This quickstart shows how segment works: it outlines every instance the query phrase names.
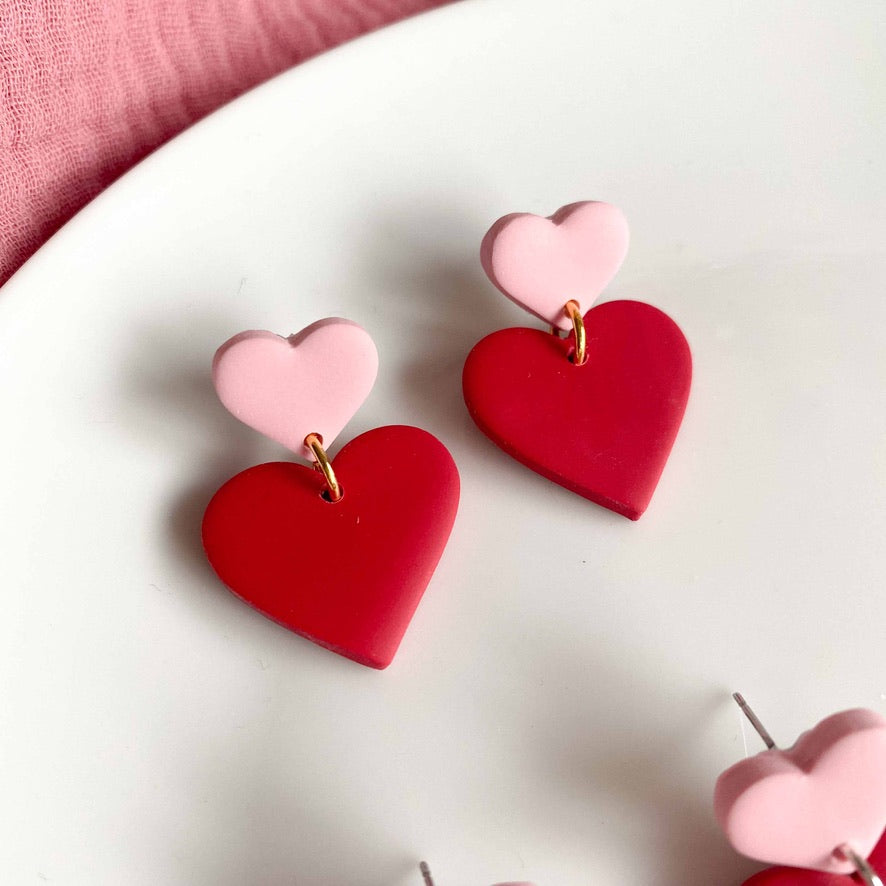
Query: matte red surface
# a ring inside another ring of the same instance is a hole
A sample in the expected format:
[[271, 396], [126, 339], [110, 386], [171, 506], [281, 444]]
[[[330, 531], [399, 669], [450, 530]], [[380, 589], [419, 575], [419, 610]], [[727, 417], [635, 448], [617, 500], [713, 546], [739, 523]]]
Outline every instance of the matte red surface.
[[644, 513], [659, 480], [683, 416], [691, 384], [691, 355], [686, 339], [672, 319], [656, 308], [641, 302], [624, 300], [603, 303], [584, 314], [589, 359], [580, 367], [570, 361], [575, 339], [563, 339], [544, 331], [517, 327], [498, 331], [481, 340], [468, 355], [463, 374], [464, 397], [472, 418], [486, 435], [511, 456], [551, 480], [634, 521]]
[[[744, 886], [856, 886], [863, 881], [855, 875], [845, 875], [780, 866], [767, 869], [755, 875], [745, 882]], [[868, 859], [872, 866], [882, 877], [886, 877], [886, 834], [884, 834]]]
[[326, 648], [373, 668], [384, 668], [391, 662], [447, 542], [457, 511], [460, 481], [454, 461], [445, 446], [426, 431], [407, 426], [389, 426], [368, 431], [346, 445], [332, 463], [344, 494], [338, 503], [323, 499], [324, 477], [311, 467], [290, 463], [268, 463], [245, 470], [224, 484], [209, 503], [203, 519], [203, 540], [208, 559], [223, 582], [238, 596], [276, 622]]

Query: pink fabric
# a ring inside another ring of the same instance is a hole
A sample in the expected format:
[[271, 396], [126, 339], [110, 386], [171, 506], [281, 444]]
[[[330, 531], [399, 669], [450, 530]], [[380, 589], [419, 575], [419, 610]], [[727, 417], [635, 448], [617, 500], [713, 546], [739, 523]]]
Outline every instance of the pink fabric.
[[447, 0], [0, 0], [0, 284], [86, 202], [146, 154], [215, 108], [284, 69], [359, 34]]

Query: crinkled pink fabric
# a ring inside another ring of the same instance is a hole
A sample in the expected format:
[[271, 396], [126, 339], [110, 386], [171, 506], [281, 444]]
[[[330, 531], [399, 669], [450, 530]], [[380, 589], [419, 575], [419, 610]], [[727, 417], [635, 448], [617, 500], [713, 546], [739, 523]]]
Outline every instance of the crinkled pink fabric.
[[436, 5], [446, 0], [0, 0], [0, 280], [0, 284], [76, 211], [139, 159], [208, 112], [271, 76], [323, 50], [383, 24]]

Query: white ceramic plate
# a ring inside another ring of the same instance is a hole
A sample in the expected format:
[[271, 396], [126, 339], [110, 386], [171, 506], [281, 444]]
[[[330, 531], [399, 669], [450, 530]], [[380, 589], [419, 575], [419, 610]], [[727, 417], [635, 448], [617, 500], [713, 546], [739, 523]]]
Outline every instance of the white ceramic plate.
[[[710, 795], [717, 772], [744, 754], [743, 727], [727, 693], [741, 688], [783, 744], [831, 711], [862, 704], [886, 711], [883, 611], [886, 468], [886, 240], [884, 26], [881, 3], [612, 0], [487, 0], [447, 8], [368, 37], [281, 77], [212, 116], [143, 163], [67, 225], [0, 293], [2, 618], [3, 883], [418, 886], [417, 859], [431, 860], [440, 886], [530, 878], [541, 886], [738, 884], [753, 867], [729, 850], [712, 821]], [[449, 445], [464, 478], [461, 511], [448, 549], [393, 666], [382, 674], [359, 667], [286, 632], [228, 594], [204, 562], [198, 533], [203, 508], [215, 488], [240, 469], [283, 454], [226, 414], [212, 392], [208, 367], [216, 346], [237, 330], [259, 327], [289, 333], [324, 315], [346, 315], [370, 329], [382, 355], [377, 389], [340, 439], [388, 422], [417, 423]], [[621, 205], [632, 224], [632, 251], [607, 296], [647, 299], [679, 321], [694, 350], [696, 376], [686, 420], [649, 512], [635, 525], [546, 482], [500, 453], [471, 425], [460, 396], [460, 367], [473, 342], [497, 327], [534, 323], [485, 281], [476, 254], [486, 226], [512, 209], [548, 213], [567, 202], [591, 197]]]

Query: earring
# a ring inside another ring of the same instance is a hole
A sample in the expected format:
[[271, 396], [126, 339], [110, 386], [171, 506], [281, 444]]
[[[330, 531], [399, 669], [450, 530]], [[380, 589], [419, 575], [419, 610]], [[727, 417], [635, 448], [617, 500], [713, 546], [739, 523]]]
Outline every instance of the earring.
[[747, 881], [746, 886], [846, 886], [853, 882], [843, 875], [854, 874], [868, 886], [884, 886], [877, 871], [886, 872], [886, 719], [871, 710], [855, 709], [831, 715], [801, 736], [791, 748], [780, 750], [742, 696], [738, 692], [733, 696], [766, 745], [768, 749], [725, 770], [717, 781], [714, 797], [715, 814], [731, 845], [742, 854], [760, 861], [789, 866], [766, 870]]
[[[424, 886], [435, 886], [428, 864], [425, 862], [420, 862], [420, 871], [423, 878]], [[511, 883], [502, 883], [496, 885], [498, 886], [533, 886], [535, 885], [527, 882], [513, 882]]]
[[582, 202], [565, 206], [548, 218], [518, 212], [499, 219], [485, 235], [481, 248], [481, 264], [494, 285], [515, 302], [552, 327], [551, 334], [528, 328], [503, 329], [482, 339], [469, 354], [463, 372], [463, 393], [469, 412], [480, 429], [504, 451], [534, 471], [604, 507], [636, 521], [645, 511], [663, 470], [684, 414], [691, 381], [691, 354], [685, 338], [673, 319], [651, 305], [631, 300], [610, 301], [587, 310], [618, 271], [628, 248], [628, 227], [619, 209], [601, 202]]
[[331, 462], [326, 450], [372, 390], [379, 358], [369, 333], [348, 320], [329, 317], [286, 339], [267, 331], [245, 331], [223, 344], [214, 357], [212, 372], [216, 391], [224, 406], [241, 421], [312, 463], [314, 468], [288, 462], [265, 463], [242, 471], [219, 488], [206, 509], [202, 530], [205, 552], [220, 580], [241, 599], [284, 627], [360, 664], [382, 669], [391, 662], [446, 544], [455, 518], [459, 495], [459, 475], [450, 453], [434, 436], [418, 428], [397, 425], [373, 429], [355, 438]]
[[860, 858], [854, 860], [856, 871], [854, 876], [842, 875], [782, 866], [769, 868], [756, 874], [745, 882], [743, 886], [856, 886], [861, 883], [871, 886], [883, 886], [884, 880], [875, 872], [886, 871], [886, 833], [877, 844], [867, 860]]

